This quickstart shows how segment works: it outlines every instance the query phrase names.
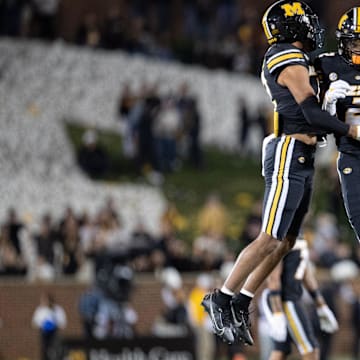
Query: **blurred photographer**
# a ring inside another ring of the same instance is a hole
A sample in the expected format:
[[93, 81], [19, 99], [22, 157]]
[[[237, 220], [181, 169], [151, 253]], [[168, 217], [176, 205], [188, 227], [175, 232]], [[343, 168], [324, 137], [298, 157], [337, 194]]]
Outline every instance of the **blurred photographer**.
[[62, 307], [56, 303], [54, 298], [51, 294], [45, 293], [41, 295], [39, 306], [35, 310], [32, 320], [32, 326], [40, 330], [41, 342], [41, 360], [52, 360], [57, 358], [57, 343], [59, 330], [65, 328], [67, 323], [66, 313]]

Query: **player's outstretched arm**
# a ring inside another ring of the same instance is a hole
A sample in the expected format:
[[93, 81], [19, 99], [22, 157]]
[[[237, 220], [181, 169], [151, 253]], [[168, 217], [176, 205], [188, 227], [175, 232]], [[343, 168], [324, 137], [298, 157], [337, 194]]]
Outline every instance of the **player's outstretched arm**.
[[315, 276], [314, 270], [312, 264], [309, 262], [306, 269], [303, 281], [305, 287], [313, 299], [316, 305], [317, 314], [319, 318], [320, 326], [321, 330], [328, 333], [333, 333], [338, 330], [339, 326], [334, 314], [328, 306], [325, 301], [319, 289], [319, 285], [317, 280]]
[[320, 105], [313, 89], [310, 83], [308, 70], [303, 66], [297, 65], [287, 67], [279, 74], [278, 81], [279, 84], [288, 88], [301, 108], [305, 118], [309, 124], [318, 129], [341, 136], [347, 135], [355, 139], [360, 141], [360, 126], [350, 125], [346, 124], [339, 120], [334, 116], [332, 116], [327, 112], [321, 109]]
[[285, 314], [283, 311], [281, 295], [281, 282], [282, 262], [280, 262], [268, 277], [266, 281], [267, 287], [264, 291], [261, 299], [265, 317], [271, 328], [271, 337], [275, 340], [281, 342], [286, 340], [287, 334], [287, 322]]

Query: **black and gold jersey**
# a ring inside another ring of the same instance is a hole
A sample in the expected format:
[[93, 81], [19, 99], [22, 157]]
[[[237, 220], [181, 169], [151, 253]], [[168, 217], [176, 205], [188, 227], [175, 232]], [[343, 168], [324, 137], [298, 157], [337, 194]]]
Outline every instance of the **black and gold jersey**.
[[308, 265], [309, 259], [309, 253], [307, 244], [305, 240], [301, 239], [296, 241], [294, 248], [283, 258], [283, 268], [281, 276], [282, 296], [282, 301], [296, 301], [300, 299], [302, 295], [303, 289], [302, 284], [306, 269]]
[[[331, 83], [332, 82], [340, 79], [349, 83], [352, 89], [345, 99], [339, 99], [337, 102], [337, 115], [340, 120], [351, 125], [360, 125], [360, 70], [346, 62], [339, 54], [333, 53], [326, 53], [321, 55], [315, 60], [314, 64], [320, 80], [322, 91], [326, 91]], [[339, 151], [344, 152], [360, 152], [360, 142], [353, 139], [347, 136], [343, 136], [336, 139]]]
[[285, 43], [279, 43], [271, 46], [267, 51], [264, 57], [261, 78], [266, 89], [274, 104], [274, 133], [276, 137], [283, 133], [288, 134], [300, 133], [315, 134], [321, 134], [321, 131], [315, 132], [313, 127], [307, 122], [300, 107], [296, 102], [292, 94], [287, 88], [282, 86], [277, 83], [278, 76], [285, 67], [295, 65], [300, 65], [306, 67], [309, 71], [311, 84], [316, 94], [319, 94], [319, 86], [315, 70], [310, 61], [309, 57], [305, 52], [291, 44]]

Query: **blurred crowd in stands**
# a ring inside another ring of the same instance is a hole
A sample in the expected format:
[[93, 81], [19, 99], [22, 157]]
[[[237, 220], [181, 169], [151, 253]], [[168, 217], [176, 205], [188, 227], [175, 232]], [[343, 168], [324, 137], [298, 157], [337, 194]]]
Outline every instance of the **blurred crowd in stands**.
[[[103, 17], [95, 11], [83, 11], [83, 18], [79, 21], [77, 29], [69, 40], [77, 44], [94, 48], [121, 49], [131, 53], [136, 53], [164, 60], [179, 60], [186, 63], [200, 64], [210, 68], [221, 68], [234, 71], [258, 74], [262, 55], [266, 46], [258, 17], [257, 9], [253, 3], [241, 0], [205, 0], [173, 2], [169, 1], [120, 1], [115, 5], [109, 7]], [[2, 0], [0, 4], [0, 35], [9, 36], [35, 37], [47, 40], [53, 40], [63, 37], [59, 30], [60, 16], [67, 16], [60, 11], [62, 0]]]
[[[109, 197], [94, 216], [86, 213], [76, 214], [70, 207], [66, 209], [61, 219], [53, 219], [50, 213], [44, 214], [41, 219], [28, 221], [19, 217], [14, 209], [9, 209], [7, 218], [2, 223], [0, 235], [0, 275], [13, 275], [26, 276], [31, 281], [50, 281], [63, 276], [70, 275], [90, 282], [107, 257], [118, 256], [125, 260], [134, 272], [150, 272], [156, 274], [164, 268], [170, 266], [181, 272], [219, 270], [223, 264], [234, 261], [235, 254], [244, 246], [260, 231], [261, 217], [261, 205], [256, 201], [250, 210], [239, 238], [235, 239], [229, 235], [230, 213], [217, 193], [209, 195], [198, 213], [195, 238], [186, 240], [180, 235], [186, 227], [188, 219], [178, 211], [175, 204], [170, 203], [162, 216], [157, 234], [149, 233], [140, 217], [135, 228], [125, 232], [119, 213], [115, 209], [113, 200]], [[304, 229], [305, 235], [311, 246], [311, 258], [317, 266], [329, 269], [341, 260], [350, 259], [360, 266], [360, 250], [356, 239], [350, 244], [343, 241], [340, 229], [334, 214], [324, 212], [312, 217]]]
[[[201, 169], [203, 165], [203, 157], [200, 143], [201, 119], [197, 106], [196, 98], [188, 93], [188, 88], [185, 82], [179, 90], [178, 94], [161, 95], [155, 86], [150, 87], [145, 84], [138, 93], [133, 91], [129, 84], [125, 84], [120, 97], [118, 107], [119, 129], [122, 140], [122, 156], [131, 163], [137, 174], [152, 176], [154, 182], [160, 183], [165, 175], [180, 170], [185, 162], [195, 169]], [[109, 152], [101, 143], [96, 129], [90, 128], [83, 133], [82, 142], [77, 152], [77, 161], [79, 166], [90, 178], [97, 179], [102, 178], [113, 171]]]
[[[148, 175], [155, 184], [161, 183], [164, 175], [178, 171], [186, 164], [197, 170], [203, 169], [206, 162], [201, 144], [202, 117], [198, 107], [196, 95], [192, 94], [187, 83], [183, 82], [176, 92], [161, 93], [156, 83], [151, 85], [145, 82], [138, 91], [134, 90], [129, 83], [125, 83], [120, 94], [117, 109], [119, 130], [122, 140], [122, 155], [131, 163], [138, 174]], [[245, 100], [240, 97], [238, 102], [237, 127], [238, 136], [236, 149], [241, 157], [245, 158], [252, 157], [258, 160], [260, 149], [259, 143], [253, 139], [253, 135], [257, 134], [257, 139], [261, 139], [269, 134], [272, 111], [266, 106], [259, 107], [255, 113], [250, 111]], [[78, 164], [86, 174], [95, 179], [103, 178], [107, 173], [112, 171], [110, 157], [106, 149], [101, 143], [96, 129], [90, 128], [82, 135], [82, 142], [77, 154], [77, 160]]]
[[148, 169], [153, 169], [163, 174], [180, 169], [182, 160], [188, 160], [193, 167], [199, 169], [202, 165], [202, 154], [200, 144], [201, 118], [198, 108], [196, 97], [189, 92], [188, 83], [183, 83], [175, 94], [161, 95], [156, 84], [149, 86], [146, 82], [141, 86], [141, 90], [135, 93], [127, 82], [123, 87], [119, 101], [118, 110], [121, 131], [123, 138], [123, 152], [126, 157], [134, 159], [140, 172], [144, 172]]

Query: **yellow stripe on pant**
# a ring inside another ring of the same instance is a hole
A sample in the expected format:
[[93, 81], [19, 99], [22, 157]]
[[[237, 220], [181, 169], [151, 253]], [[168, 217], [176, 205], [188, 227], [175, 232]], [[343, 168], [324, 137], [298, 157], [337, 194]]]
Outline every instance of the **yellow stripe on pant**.
[[301, 330], [297, 324], [298, 321], [301, 324], [300, 320], [296, 321], [297, 316], [296, 311], [289, 306], [288, 302], [283, 302], [283, 306], [288, 322], [291, 331], [295, 338], [294, 340], [299, 347], [299, 352], [303, 355], [310, 353], [314, 350], [308, 342]]
[[272, 205], [270, 211], [270, 213], [268, 223], [266, 228], [266, 232], [268, 235], [272, 235], [272, 229], [275, 221], [276, 213], [280, 198], [283, 185], [283, 177], [285, 166], [287, 154], [287, 150], [288, 150], [291, 139], [291, 137], [290, 136], [286, 136], [284, 143], [281, 150], [281, 155], [279, 169], [277, 177], [277, 184], [275, 193]]

